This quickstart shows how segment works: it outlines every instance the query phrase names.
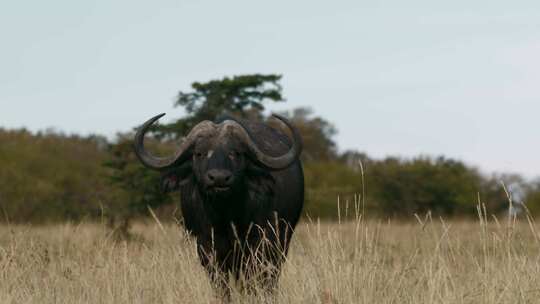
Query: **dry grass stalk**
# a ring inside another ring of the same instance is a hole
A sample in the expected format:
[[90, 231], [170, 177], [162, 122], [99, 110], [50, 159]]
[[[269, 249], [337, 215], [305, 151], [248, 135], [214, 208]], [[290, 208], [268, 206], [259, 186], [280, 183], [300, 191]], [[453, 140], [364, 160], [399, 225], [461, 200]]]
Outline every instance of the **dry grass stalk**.
[[[273, 296], [258, 290], [248, 295], [244, 289], [232, 285], [232, 303], [535, 303], [540, 297], [540, 243], [534, 220], [529, 216], [522, 220], [512, 219], [505, 226], [490, 218], [480, 202], [478, 223], [471, 221], [446, 221], [417, 216], [417, 222], [366, 221], [360, 216], [354, 221], [339, 224], [316, 221], [306, 221], [300, 225], [285, 265], [277, 292]], [[113, 239], [102, 224], [93, 224], [45, 226], [41, 227], [8, 225], [0, 227], [0, 303], [214, 303], [219, 302], [196, 256], [194, 242], [176, 226], [157, 222], [148, 224], [134, 223], [131, 232], [138, 237], [128, 240]]]

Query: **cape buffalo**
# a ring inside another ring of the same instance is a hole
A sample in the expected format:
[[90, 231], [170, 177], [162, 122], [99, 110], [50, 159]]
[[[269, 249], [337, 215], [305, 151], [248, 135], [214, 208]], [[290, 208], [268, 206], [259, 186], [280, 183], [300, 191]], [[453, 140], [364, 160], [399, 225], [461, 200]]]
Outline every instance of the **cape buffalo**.
[[192, 128], [172, 157], [155, 157], [145, 150], [143, 145], [144, 135], [152, 124], [165, 114], [161, 114], [152, 118], [142, 125], [135, 136], [135, 152], [141, 162], [148, 168], [161, 171], [167, 190], [179, 189], [185, 228], [196, 238], [198, 255], [202, 264], [207, 270], [214, 283], [224, 288], [228, 272], [236, 278], [247, 278], [267, 289], [275, 288], [282, 264], [286, 256], [293, 231], [299, 219], [304, 201], [304, 181], [302, 165], [299, 158], [302, 148], [302, 140], [296, 128], [282, 116], [272, 115], [288, 127], [292, 135], [292, 140], [284, 133], [265, 124], [228, 117], [215, 122], [203, 121]]

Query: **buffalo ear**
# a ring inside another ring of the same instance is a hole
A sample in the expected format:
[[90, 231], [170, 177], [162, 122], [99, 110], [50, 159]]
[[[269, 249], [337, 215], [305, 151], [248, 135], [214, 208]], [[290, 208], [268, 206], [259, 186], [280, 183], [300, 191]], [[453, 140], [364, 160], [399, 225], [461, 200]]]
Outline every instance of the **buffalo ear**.
[[165, 193], [171, 192], [179, 189], [179, 187], [178, 176], [173, 172], [169, 172], [167, 173], [162, 173], [161, 178], [161, 183], [160, 181], [161, 187], [161, 191]]
[[189, 162], [178, 167], [175, 167], [162, 171], [161, 176], [161, 190], [165, 193], [174, 191], [179, 190], [180, 186], [184, 184], [189, 177], [191, 173], [191, 165]]

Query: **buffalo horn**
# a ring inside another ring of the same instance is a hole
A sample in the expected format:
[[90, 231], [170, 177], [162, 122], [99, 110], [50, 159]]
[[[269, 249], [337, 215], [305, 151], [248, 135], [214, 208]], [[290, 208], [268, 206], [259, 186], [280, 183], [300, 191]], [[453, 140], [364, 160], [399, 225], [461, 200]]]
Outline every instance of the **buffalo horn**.
[[215, 124], [209, 121], [203, 121], [195, 126], [185, 138], [173, 155], [168, 157], [161, 157], [155, 156], [148, 152], [144, 147], [144, 137], [150, 126], [166, 113], [162, 113], [146, 121], [138, 130], [135, 136], [134, 146], [135, 152], [140, 161], [147, 167], [152, 169], [159, 170], [166, 169], [171, 167], [178, 163], [181, 163], [186, 157], [188, 153], [185, 153], [193, 144], [197, 137], [203, 136], [211, 132], [215, 132]]
[[302, 140], [298, 131], [287, 119], [280, 115], [275, 114], [271, 115], [276, 118], [286, 125], [291, 131], [293, 138], [292, 146], [287, 153], [280, 156], [274, 157], [262, 152], [253, 140], [247, 128], [243, 126], [242, 122], [233, 119], [223, 122], [232, 124], [238, 135], [248, 146], [250, 150], [261, 164], [270, 169], [277, 170], [283, 169], [288, 167], [296, 160], [297, 160], [302, 150]]

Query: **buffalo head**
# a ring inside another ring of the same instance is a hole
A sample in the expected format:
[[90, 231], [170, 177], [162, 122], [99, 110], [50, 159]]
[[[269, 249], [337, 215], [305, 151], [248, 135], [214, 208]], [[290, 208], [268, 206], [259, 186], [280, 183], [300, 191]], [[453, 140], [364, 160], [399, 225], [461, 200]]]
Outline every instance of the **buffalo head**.
[[200, 189], [207, 194], [220, 195], [226, 195], [234, 191], [243, 181], [248, 169], [255, 167], [264, 171], [285, 169], [297, 160], [302, 150], [301, 138], [296, 129], [283, 116], [273, 115], [287, 126], [291, 131], [293, 138], [292, 146], [284, 155], [272, 156], [265, 153], [258, 146], [242, 122], [233, 118], [229, 118], [220, 123], [216, 123], [209, 121], [203, 121], [196, 125], [182, 141], [174, 155], [167, 157], [158, 157], [150, 154], [144, 147], [144, 136], [150, 126], [165, 114], [160, 114], [146, 121], [135, 135], [135, 152], [140, 161], [149, 168], [166, 172], [172, 170], [192, 173]]

